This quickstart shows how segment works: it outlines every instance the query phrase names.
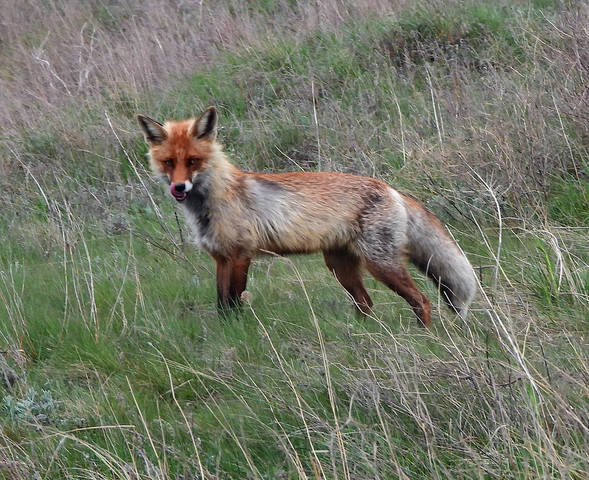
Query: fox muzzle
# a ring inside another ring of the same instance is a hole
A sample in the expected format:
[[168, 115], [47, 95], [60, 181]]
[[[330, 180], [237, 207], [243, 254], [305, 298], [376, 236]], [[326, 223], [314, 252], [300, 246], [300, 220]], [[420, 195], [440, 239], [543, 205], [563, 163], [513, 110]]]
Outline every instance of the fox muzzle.
[[172, 182], [170, 185], [170, 192], [179, 203], [185, 200], [193, 186], [191, 181], [188, 180], [184, 182], [176, 182], [178, 183]]

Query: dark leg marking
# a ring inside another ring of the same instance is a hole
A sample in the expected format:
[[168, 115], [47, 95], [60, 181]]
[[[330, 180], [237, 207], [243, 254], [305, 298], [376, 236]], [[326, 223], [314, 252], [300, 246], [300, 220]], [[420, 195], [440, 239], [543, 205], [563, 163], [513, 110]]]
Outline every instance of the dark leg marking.
[[231, 267], [230, 292], [229, 293], [231, 306], [238, 306], [241, 302], [241, 295], [246, 288], [248, 270], [251, 262], [251, 258], [238, 258], [233, 259]]
[[324, 257], [327, 267], [336, 277], [340, 283], [354, 299], [359, 310], [365, 314], [369, 314], [373, 303], [362, 282], [361, 265], [360, 259], [355, 255], [344, 250], [323, 251]]
[[393, 268], [389, 267], [385, 267], [373, 261], [366, 260], [366, 267], [373, 276], [407, 301], [417, 316], [422, 326], [429, 328], [431, 320], [431, 307], [429, 299], [419, 291], [415, 283], [406, 269], [403, 265], [399, 265]]
[[217, 306], [219, 311], [223, 313], [229, 309], [241, 305], [240, 297], [246, 287], [247, 275], [251, 260], [251, 258], [236, 257], [232, 258], [218, 255], [212, 255], [216, 262], [217, 270]]
[[221, 256], [215, 255], [214, 258], [216, 262], [217, 298], [217, 306], [219, 311], [224, 311], [229, 306], [231, 275], [231, 262], [229, 258]]

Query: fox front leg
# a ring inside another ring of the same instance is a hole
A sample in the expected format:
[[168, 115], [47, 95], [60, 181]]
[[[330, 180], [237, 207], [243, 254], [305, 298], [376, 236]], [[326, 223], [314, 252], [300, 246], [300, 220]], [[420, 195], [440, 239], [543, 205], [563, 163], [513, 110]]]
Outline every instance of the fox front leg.
[[240, 297], [246, 287], [247, 276], [251, 258], [247, 258], [237, 257], [233, 258], [217, 255], [213, 255], [216, 262], [217, 288], [217, 306], [218, 310], [221, 314], [225, 314], [231, 309], [237, 307], [241, 304]]

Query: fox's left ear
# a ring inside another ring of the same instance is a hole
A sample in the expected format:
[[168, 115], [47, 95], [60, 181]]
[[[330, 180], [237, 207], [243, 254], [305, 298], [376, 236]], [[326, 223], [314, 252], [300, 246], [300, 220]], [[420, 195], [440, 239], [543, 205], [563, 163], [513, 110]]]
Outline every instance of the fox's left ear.
[[214, 105], [207, 108], [195, 122], [192, 128], [192, 135], [198, 139], [206, 139], [213, 141], [216, 139], [217, 113]]

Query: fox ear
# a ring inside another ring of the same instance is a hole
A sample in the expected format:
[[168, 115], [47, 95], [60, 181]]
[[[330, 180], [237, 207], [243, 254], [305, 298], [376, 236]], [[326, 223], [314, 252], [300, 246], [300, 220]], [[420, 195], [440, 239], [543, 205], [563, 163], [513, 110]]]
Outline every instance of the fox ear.
[[162, 124], [146, 116], [142, 115], [137, 115], [137, 119], [140, 126], [143, 131], [145, 138], [147, 143], [151, 144], [156, 145], [163, 143], [167, 138], [167, 134], [164, 129]]
[[216, 137], [217, 113], [214, 105], [207, 108], [195, 122], [192, 128], [192, 133], [196, 139], [206, 139], [214, 141]]

